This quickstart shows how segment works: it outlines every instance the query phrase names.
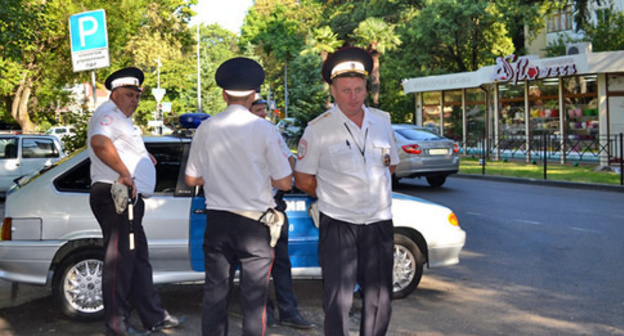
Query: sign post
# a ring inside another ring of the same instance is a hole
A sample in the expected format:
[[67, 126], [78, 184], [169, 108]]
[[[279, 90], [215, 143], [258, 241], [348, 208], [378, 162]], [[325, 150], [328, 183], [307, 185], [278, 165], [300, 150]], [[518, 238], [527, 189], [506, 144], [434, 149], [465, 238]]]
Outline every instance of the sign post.
[[102, 68], [110, 66], [110, 62], [105, 11], [102, 9], [93, 11], [85, 12], [69, 16], [69, 21], [70, 41], [71, 47], [73, 71], [78, 72], [91, 70], [93, 89], [94, 109], [95, 107], [97, 98], [94, 69]]
[[156, 119], [157, 123], [153, 123], [153, 124], [157, 124], [158, 134], [162, 136], [162, 127], [163, 123], [162, 118], [162, 108], [161, 101], [166, 93], [166, 89], [157, 88], [153, 88], [151, 92], [157, 102], [157, 111], [156, 115], [157, 117]]

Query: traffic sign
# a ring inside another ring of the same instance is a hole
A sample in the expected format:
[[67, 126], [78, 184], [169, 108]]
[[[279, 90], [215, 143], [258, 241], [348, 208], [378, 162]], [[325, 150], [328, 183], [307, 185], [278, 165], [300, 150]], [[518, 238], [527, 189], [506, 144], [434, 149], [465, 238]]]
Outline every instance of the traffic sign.
[[166, 92], [166, 89], [157, 88], [153, 88], [151, 92], [155, 99], [156, 99], [157, 103], [160, 103]]
[[172, 110], [172, 102], [162, 102], [162, 111], [165, 112], [171, 112]]
[[79, 13], [69, 17], [69, 24], [72, 59], [72, 63], [74, 72], [86, 71], [110, 66], [110, 62], [105, 11], [101, 9], [93, 11]]

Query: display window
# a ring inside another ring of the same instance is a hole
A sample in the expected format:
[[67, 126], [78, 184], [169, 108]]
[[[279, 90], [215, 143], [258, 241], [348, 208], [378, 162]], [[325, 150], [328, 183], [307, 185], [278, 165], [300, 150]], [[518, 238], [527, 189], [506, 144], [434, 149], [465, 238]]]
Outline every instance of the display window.
[[553, 135], [560, 135], [560, 125], [559, 96], [558, 92], [559, 88], [559, 78], [547, 78], [547, 79], [532, 81], [530, 82], [528, 91], [530, 111], [529, 115], [532, 135], [535, 136], [544, 134]]
[[597, 90], [597, 75], [585, 75], [583, 76], [575, 76], [563, 78], [563, 90], [564, 106], [566, 122], [564, 123], [565, 133], [570, 140], [594, 140], [599, 133]]
[[509, 84], [499, 84], [499, 121], [500, 125], [499, 132], [501, 139], [525, 135], [525, 114], [524, 91], [524, 82], [519, 82], [515, 85]]

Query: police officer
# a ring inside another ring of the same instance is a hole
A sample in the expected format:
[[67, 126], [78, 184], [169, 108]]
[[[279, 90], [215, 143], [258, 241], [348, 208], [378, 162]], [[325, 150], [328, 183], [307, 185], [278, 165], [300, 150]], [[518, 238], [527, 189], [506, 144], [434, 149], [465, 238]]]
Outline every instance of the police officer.
[[236, 265], [240, 264], [241, 305], [243, 316], [242, 335], [265, 335], [265, 306], [269, 290], [270, 269], [273, 261], [273, 250], [270, 245], [271, 236], [267, 227], [260, 221], [268, 209], [276, 206], [272, 193], [272, 186], [284, 192], [292, 188], [292, 170], [279, 145], [281, 138], [274, 126], [250, 113], [249, 109], [254, 99], [255, 90], [264, 80], [264, 71], [258, 63], [248, 58], [238, 57], [229, 60], [220, 65], [215, 75], [217, 85], [223, 89], [222, 95], [228, 106], [225, 110], [202, 122], [195, 132], [187, 164], [185, 180], [189, 186], [205, 185], [204, 192], [206, 198], [207, 220], [204, 240], [205, 274], [202, 321], [202, 335], [227, 335], [228, 329], [227, 311]]
[[[281, 234], [274, 249], [274, 263], [271, 271], [279, 313], [279, 324], [299, 329], [309, 329], [314, 328], [314, 325], [301, 316], [298, 310], [298, 303], [292, 285], [291, 263], [288, 250], [289, 228], [288, 218], [285, 214], [286, 208], [286, 203], [281, 197], [277, 197], [276, 201], [278, 210], [284, 212], [285, 221], [282, 227]], [[267, 117], [266, 104], [266, 100], [257, 92], [255, 98], [250, 109], [252, 113], [263, 119]], [[266, 323], [269, 327], [275, 326], [277, 322], [275, 318], [273, 301], [269, 298], [267, 302]], [[279, 143], [293, 170], [295, 165], [295, 158], [284, 140]]]
[[[154, 165], [156, 161], [147, 151], [140, 135], [134, 130], [131, 117], [137, 108], [142, 92], [141, 86], [144, 76], [142, 71], [133, 67], [119, 70], [110, 75], [105, 82], [106, 88], [111, 91], [110, 100], [101, 105], [94, 113], [89, 123], [87, 144], [91, 165], [91, 177], [90, 206], [102, 230], [105, 251], [102, 288], [106, 323], [107, 335], [146, 335], [154, 331], [178, 326], [183, 320], [172, 316], [165, 310], [153, 285], [152, 270], [149, 260], [147, 239], [142, 224], [144, 209], [143, 197], [148, 197], [154, 192], [156, 173]], [[128, 210], [118, 214], [111, 193], [113, 182], [131, 188], [130, 194], [134, 200], [134, 240], [130, 238]], [[137, 329], [128, 322], [132, 307], [136, 308], [140, 319], [146, 331]]]
[[391, 210], [391, 175], [399, 159], [388, 113], [365, 106], [364, 102], [367, 97], [367, 79], [372, 67], [372, 58], [364, 49], [348, 47], [337, 51], [329, 57], [323, 65], [322, 74], [325, 81], [330, 84], [335, 103], [332, 108], [309, 123], [298, 145], [298, 160], [295, 173], [296, 186], [301, 190], [318, 198], [318, 207], [320, 211], [319, 246], [319, 260], [324, 281], [323, 292], [323, 306], [325, 314], [325, 335], [349, 335], [349, 313], [353, 298], [353, 289], [359, 283], [363, 302], [360, 336], [384, 335], [387, 331], [391, 315], [393, 256], [393, 228]]

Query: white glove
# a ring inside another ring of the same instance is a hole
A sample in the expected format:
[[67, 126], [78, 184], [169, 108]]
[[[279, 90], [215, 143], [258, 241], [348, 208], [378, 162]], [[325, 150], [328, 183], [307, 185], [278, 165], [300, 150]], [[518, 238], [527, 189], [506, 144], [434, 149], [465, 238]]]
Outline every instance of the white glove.
[[128, 190], [128, 186], [122, 184], [115, 181], [111, 188], [111, 195], [114, 202], [117, 214], [121, 214], [127, 209], [129, 198]]
[[317, 229], [319, 228], [320, 224], [320, 212], [318, 206], [318, 201], [313, 201], [310, 205], [308, 209], [308, 214], [312, 219], [313, 222]]
[[283, 213], [272, 208], [269, 208], [263, 215], [259, 220], [260, 222], [265, 224], [269, 228], [271, 239], [270, 246], [274, 248], [281, 235], [282, 226], [285, 220], [284, 214]]

